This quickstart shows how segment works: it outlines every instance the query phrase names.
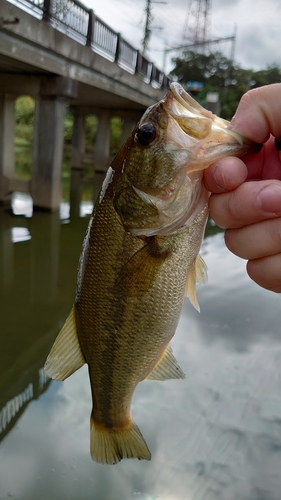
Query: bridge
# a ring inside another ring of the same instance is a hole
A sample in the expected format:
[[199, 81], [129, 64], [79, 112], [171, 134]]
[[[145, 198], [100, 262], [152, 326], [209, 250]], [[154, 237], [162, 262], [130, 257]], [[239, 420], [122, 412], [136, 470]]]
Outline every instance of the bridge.
[[[123, 137], [128, 136], [136, 122], [147, 107], [162, 98], [169, 84], [167, 76], [130, 44], [78, 0], [1, 0], [0, 7], [0, 203], [8, 202], [13, 191], [29, 192], [32, 196], [34, 207], [50, 210], [58, 209], [61, 199], [61, 173], [63, 156], [64, 120], [66, 110], [69, 105], [74, 117], [71, 164], [72, 169], [81, 170], [83, 166], [85, 117], [90, 114], [98, 115], [98, 128], [95, 149], [95, 163], [102, 172], [109, 166], [110, 119], [114, 116], [120, 116], [123, 121]], [[19, 179], [15, 176], [14, 159], [15, 113], [15, 99], [25, 93], [35, 98], [35, 115], [33, 149], [32, 177], [30, 181]]]

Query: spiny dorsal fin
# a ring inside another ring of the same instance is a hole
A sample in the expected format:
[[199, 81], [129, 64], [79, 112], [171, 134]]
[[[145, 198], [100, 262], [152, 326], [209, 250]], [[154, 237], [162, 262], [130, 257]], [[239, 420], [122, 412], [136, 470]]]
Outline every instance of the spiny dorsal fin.
[[164, 353], [160, 360], [149, 375], [147, 376], [147, 380], [156, 380], [161, 381], [169, 379], [184, 379], [185, 375], [178, 364], [178, 363], [172, 352], [172, 349], [169, 345], [164, 352]]
[[207, 280], [207, 267], [202, 257], [198, 255], [192, 266], [190, 268], [188, 273], [185, 291], [185, 296], [188, 297], [191, 303], [195, 308], [200, 313], [200, 307], [197, 299], [196, 290], [196, 283], [205, 283]]
[[52, 379], [63, 380], [65, 379], [85, 364], [85, 360], [82, 353], [77, 335], [76, 329], [75, 310], [73, 305], [70, 313], [57, 337], [47, 358], [44, 368], [46, 372]]

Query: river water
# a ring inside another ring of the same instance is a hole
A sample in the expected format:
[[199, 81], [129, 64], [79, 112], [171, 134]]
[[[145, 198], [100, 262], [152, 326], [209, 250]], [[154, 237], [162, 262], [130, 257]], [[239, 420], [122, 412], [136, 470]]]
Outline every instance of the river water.
[[26, 196], [18, 194], [13, 199], [13, 210], [1, 208], [0, 227], [0, 316], [0, 497], [30, 500], [87, 500], [281, 500], [281, 315], [280, 296], [261, 289], [246, 276], [245, 263], [228, 252], [224, 244], [223, 234], [210, 225], [202, 247], [202, 254], [209, 268], [209, 283], [198, 287], [198, 297], [201, 308], [200, 314], [186, 301], [177, 331], [172, 343], [174, 353], [186, 375], [186, 380], [160, 382], [146, 381], [139, 384], [134, 396], [132, 413], [152, 452], [152, 461], [125, 460], [114, 466], [97, 464], [91, 460], [89, 450], [89, 422], [91, 399], [87, 370], [85, 366], [64, 382], [50, 381], [44, 373], [43, 365], [50, 348], [68, 313], [74, 298], [78, 258], [92, 203], [82, 203], [79, 214], [70, 218], [68, 203], [62, 204], [60, 213], [32, 212], [32, 204]]

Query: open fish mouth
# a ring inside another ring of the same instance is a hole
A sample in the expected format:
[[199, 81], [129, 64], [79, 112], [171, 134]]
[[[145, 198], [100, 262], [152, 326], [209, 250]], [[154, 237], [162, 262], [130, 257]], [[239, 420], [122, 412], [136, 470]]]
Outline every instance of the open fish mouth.
[[230, 122], [219, 117], [204, 108], [192, 97], [187, 93], [179, 83], [173, 82], [164, 100], [164, 105], [167, 112], [177, 123], [189, 138], [188, 147], [192, 149], [192, 157], [196, 158], [196, 162], [200, 162], [201, 168], [205, 168], [220, 157], [233, 154], [236, 156], [248, 152], [256, 153], [262, 147], [228, 128]]

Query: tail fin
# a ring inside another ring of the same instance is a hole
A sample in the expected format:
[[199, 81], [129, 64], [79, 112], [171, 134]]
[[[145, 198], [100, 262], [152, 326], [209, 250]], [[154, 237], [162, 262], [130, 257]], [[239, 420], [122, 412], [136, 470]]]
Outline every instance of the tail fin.
[[91, 427], [90, 431], [91, 435], [91, 453], [92, 459], [100, 463], [115, 464], [124, 458], [134, 458], [150, 460], [151, 456], [150, 452], [142, 435], [137, 426], [132, 422], [128, 427], [123, 430], [108, 429], [97, 424], [95, 422], [91, 415]]

